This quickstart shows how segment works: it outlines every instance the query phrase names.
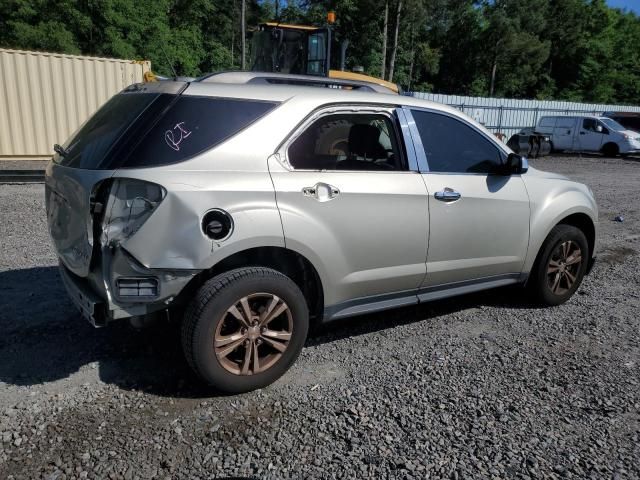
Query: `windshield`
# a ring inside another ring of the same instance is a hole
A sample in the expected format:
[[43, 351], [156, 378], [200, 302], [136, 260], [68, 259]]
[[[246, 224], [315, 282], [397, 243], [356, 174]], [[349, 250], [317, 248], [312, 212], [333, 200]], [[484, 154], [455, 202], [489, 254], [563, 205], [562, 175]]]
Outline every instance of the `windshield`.
[[616, 131], [622, 131], [626, 130], [626, 128], [614, 120], [606, 118], [600, 119], [600, 121], [606, 125], [609, 128]]

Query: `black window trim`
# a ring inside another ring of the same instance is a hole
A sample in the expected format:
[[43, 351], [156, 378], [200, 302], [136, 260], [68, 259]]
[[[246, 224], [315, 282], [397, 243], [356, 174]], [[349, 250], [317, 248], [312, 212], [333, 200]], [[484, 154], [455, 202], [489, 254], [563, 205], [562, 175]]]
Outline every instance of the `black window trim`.
[[433, 108], [418, 106], [406, 105], [402, 107], [407, 118], [417, 158], [420, 173], [426, 173], [444, 175], [469, 175], [478, 176], [497, 175], [492, 173], [460, 172], [434, 172], [429, 169], [428, 160], [414, 119], [411, 111], [414, 110], [447, 116], [464, 124], [472, 129], [490, 142], [504, 157], [502, 161], [509, 155], [508, 147], [501, 145], [499, 141], [492, 135], [488, 135], [482, 130], [478, 128], [473, 124], [458, 116], [449, 112]]
[[[334, 104], [324, 105], [314, 110], [301, 121], [285, 138], [276, 151], [280, 158], [280, 163], [288, 170], [292, 172], [318, 172], [361, 173], [394, 174], [419, 173], [415, 161], [411, 161], [409, 148], [404, 144], [407, 140], [401, 127], [402, 120], [397, 113], [399, 106], [386, 104], [350, 103], [348, 104]], [[322, 117], [336, 114], [373, 114], [386, 116], [392, 124], [402, 159], [403, 170], [366, 171], [360, 170], [334, 170], [312, 169], [297, 169], [292, 166], [288, 157], [289, 146], [299, 137], [316, 121]]]

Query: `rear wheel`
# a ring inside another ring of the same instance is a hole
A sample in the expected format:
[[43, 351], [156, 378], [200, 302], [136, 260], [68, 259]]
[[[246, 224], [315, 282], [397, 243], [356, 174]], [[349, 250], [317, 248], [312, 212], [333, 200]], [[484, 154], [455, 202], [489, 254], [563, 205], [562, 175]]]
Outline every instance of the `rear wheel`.
[[580, 285], [586, 271], [589, 253], [587, 240], [583, 232], [574, 226], [568, 225], [557, 225], [550, 233], [543, 245], [529, 281], [529, 285], [537, 299], [547, 305], [558, 305], [567, 301], [574, 293]]
[[272, 383], [288, 370], [300, 353], [308, 332], [308, 310], [303, 294], [294, 282], [284, 275], [272, 269], [255, 267], [234, 270], [215, 277], [204, 284], [200, 289], [186, 311], [182, 329], [182, 340], [185, 356], [190, 365], [203, 380], [221, 391], [232, 393], [239, 393], [261, 388]]

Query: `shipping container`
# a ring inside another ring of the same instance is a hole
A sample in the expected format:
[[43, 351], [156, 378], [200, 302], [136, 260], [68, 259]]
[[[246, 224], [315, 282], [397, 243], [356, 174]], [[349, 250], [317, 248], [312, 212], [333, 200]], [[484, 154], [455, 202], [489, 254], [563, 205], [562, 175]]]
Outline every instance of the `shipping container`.
[[150, 62], [81, 56], [42, 52], [0, 49], [0, 160], [47, 159], [53, 154], [53, 144], [62, 143], [109, 98], [130, 84], [144, 81], [144, 73], [150, 72]]

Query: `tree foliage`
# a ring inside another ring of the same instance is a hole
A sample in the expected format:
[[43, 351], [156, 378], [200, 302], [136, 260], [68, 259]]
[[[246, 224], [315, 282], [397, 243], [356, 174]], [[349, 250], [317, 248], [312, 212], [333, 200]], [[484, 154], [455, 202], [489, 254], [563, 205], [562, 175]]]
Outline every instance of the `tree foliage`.
[[[278, 4], [278, 19], [287, 22], [322, 25], [327, 11], [334, 10], [338, 16], [334, 28], [336, 69], [340, 41], [348, 40], [346, 68], [362, 67], [366, 73], [380, 77], [383, 63], [385, 75], [393, 71], [393, 80], [407, 89], [457, 94], [547, 98], [619, 103], [640, 103], [640, 18], [632, 13], [608, 7], [604, 0], [282, 0]], [[245, 1], [248, 32], [259, 22], [275, 19], [276, 0], [1, 0], [0, 5], [0, 43], [2, 47], [151, 60], [154, 72], [171, 75], [170, 62], [179, 74], [194, 76], [213, 71], [241, 68], [241, 4]], [[389, 9], [386, 40], [383, 32], [385, 6]]]

